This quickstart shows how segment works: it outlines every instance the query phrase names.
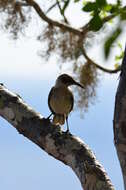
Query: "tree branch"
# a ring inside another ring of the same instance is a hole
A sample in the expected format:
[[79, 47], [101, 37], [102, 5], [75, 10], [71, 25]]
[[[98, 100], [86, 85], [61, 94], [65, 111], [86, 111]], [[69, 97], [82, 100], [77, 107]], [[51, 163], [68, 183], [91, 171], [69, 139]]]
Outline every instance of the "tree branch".
[[[38, 3], [37, 3], [33, 0], [24, 0], [29, 4], [27, 5], [32, 6], [40, 17], [42, 19], [49, 24], [53, 25], [54, 26], [58, 27], [66, 31], [71, 32], [79, 36], [83, 36], [84, 39], [86, 35], [90, 30], [91, 32], [91, 29], [89, 29], [89, 23], [85, 24], [84, 26], [79, 29], [77, 29], [73, 27], [66, 23], [62, 23], [51, 19], [45, 15]], [[113, 14], [111, 15], [110, 15], [106, 17], [103, 19], [103, 23], [105, 23], [110, 20], [114, 18], [114, 17], [118, 15]]]
[[101, 165], [99, 164], [94, 155], [87, 145], [81, 141], [78, 137], [73, 136], [72, 134], [68, 134], [62, 131], [60, 127], [52, 125], [49, 120], [45, 119], [38, 113], [37, 113], [30, 107], [25, 103], [23, 101], [19, 96], [11, 92], [6, 88], [2, 85], [0, 85], [0, 115], [17, 129], [17, 131], [29, 139], [36, 144], [42, 149], [46, 151], [48, 154], [61, 161], [65, 164], [71, 167], [78, 177], [84, 190], [115, 190], [111, 183], [106, 173]]
[[57, 2], [55, 2], [51, 7], [50, 6], [46, 12], [46, 14], [50, 12], [53, 8], [57, 6]]
[[126, 190], [126, 47], [125, 49], [124, 58], [122, 64], [121, 70], [120, 79], [116, 95], [115, 105], [114, 120], [113, 124], [114, 132], [114, 140], [117, 152], [117, 153], [120, 163], [122, 170], [123, 178], [124, 182], [124, 186]]
[[67, 24], [58, 22], [59, 21], [55, 21], [50, 18], [46, 16], [38, 4], [33, 0], [24, 0], [30, 5], [28, 6], [32, 6], [40, 17], [42, 19], [49, 24], [53, 25], [54, 26], [58, 27], [66, 31], [71, 32], [77, 35], [83, 35], [84, 37], [85, 33], [85, 32], [80, 29], [76, 29], [72, 27]]
[[108, 68], [103, 67], [95, 62], [90, 58], [88, 56], [84, 48], [82, 48], [82, 53], [88, 62], [89, 62], [94, 65], [94, 66], [102, 71], [103, 71], [107, 73], [113, 74], [119, 72], [121, 69], [121, 67], [119, 67], [116, 69], [106, 69]]
[[[91, 31], [90, 26], [90, 21], [82, 27], [78, 29], [75, 28], [71, 26], [67, 23], [63, 23], [53, 20], [45, 15], [38, 3], [33, 0], [25, 0], [28, 4], [30, 7], [31, 5], [40, 17], [42, 19], [49, 24], [54, 25], [52, 26], [58, 27], [66, 31], [71, 32], [74, 34], [78, 35], [79, 37], [80, 35], [83, 36], [83, 38], [85, 38], [87, 33]], [[103, 21], [103, 24], [114, 18], [120, 14], [121, 13], [116, 14], [114, 13], [110, 15], [105, 17], [102, 21]], [[125, 6], [121, 9], [124, 10], [126, 9], [126, 6]], [[57, 4], [54, 4], [54, 8], [56, 5]], [[65, 17], [64, 19], [66, 19]], [[57, 2], [58, 4], [58, 1]]]
[[68, 21], [64, 14], [64, 12], [62, 15], [62, 11], [59, 1], [57, 0], [57, 4], [59, 8], [60, 12], [60, 13], [63, 17], [66, 24], [67, 23], [68, 25]]
[[[67, 24], [61, 23], [53, 20], [46, 16], [38, 4], [33, 0], [25, 0], [29, 5], [33, 7], [38, 14], [43, 20], [47, 22], [47, 23], [60, 28], [69, 32], [71, 32], [81, 37], [80, 38], [80, 39], [84, 39], [86, 35], [90, 30], [89, 27], [89, 23], [88, 23], [83, 27], [79, 29], [76, 29]], [[87, 60], [92, 64], [94, 65], [99, 69], [107, 73], [118, 73], [116, 72], [120, 71], [120, 67], [116, 69], [108, 69], [103, 67], [96, 63], [91, 59], [88, 56], [83, 48], [82, 49], [82, 53]], [[110, 15], [104, 18], [103, 21], [104, 23], [110, 20], [116, 16], [117, 15], [114, 14]]]

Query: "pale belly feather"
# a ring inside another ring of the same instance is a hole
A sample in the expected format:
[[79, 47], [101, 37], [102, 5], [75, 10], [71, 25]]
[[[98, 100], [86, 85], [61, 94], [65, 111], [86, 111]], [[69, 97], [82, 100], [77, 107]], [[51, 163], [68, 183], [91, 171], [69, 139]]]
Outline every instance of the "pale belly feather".
[[68, 115], [71, 110], [73, 103], [74, 102], [71, 102], [73, 99], [72, 100], [73, 96], [71, 92], [68, 88], [64, 87], [60, 87], [58, 88], [54, 88], [53, 90], [52, 97], [50, 99], [50, 105], [54, 112], [60, 114], [64, 114]]

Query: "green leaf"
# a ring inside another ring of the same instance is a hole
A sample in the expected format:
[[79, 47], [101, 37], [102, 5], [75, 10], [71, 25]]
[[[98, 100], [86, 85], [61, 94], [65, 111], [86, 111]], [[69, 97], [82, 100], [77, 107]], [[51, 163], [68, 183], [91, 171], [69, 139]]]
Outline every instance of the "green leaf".
[[83, 11], [88, 12], [95, 11], [97, 8], [97, 6], [95, 2], [87, 2], [82, 9]]
[[110, 12], [112, 8], [112, 4], [108, 4], [104, 6], [104, 10], [108, 12]]
[[81, 1], [79, 0], [74, 0], [75, 3]]
[[99, 8], [101, 8], [107, 5], [107, 4], [106, 0], [96, 0], [96, 3]]
[[122, 31], [120, 27], [118, 27], [108, 38], [105, 42], [104, 44], [104, 48], [105, 58], [107, 59], [109, 55], [110, 51], [111, 48], [116, 39], [118, 38]]
[[102, 20], [98, 14], [95, 14], [91, 20], [90, 23], [90, 30], [95, 31], [101, 30], [100, 29], [103, 25], [103, 24]]
[[115, 70], [116, 69], [120, 68], [120, 64], [119, 63], [115, 63], [114, 68], [115, 66]]
[[120, 55], [116, 55], [115, 57], [115, 61], [119, 61], [123, 58], [124, 54], [123, 51]]
[[120, 50], [123, 51], [123, 48], [121, 43], [119, 41], [117, 44]]
[[117, 5], [112, 5], [112, 7], [110, 11], [110, 13], [117, 13], [119, 10], [119, 6]]
[[120, 7], [122, 4], [122, 0], [117, 0], [117, 3]]
[[122, 10], [120, 14], [121, 21], [122, 20], [126, 20], [126, 11], [124, 10]]

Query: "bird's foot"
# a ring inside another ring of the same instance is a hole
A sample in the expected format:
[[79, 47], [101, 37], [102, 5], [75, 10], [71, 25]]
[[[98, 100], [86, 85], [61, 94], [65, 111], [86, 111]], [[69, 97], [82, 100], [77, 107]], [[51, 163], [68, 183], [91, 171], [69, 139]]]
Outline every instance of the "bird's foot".
[[67, 134], [71, 134], [68, 128], [65, 132]]
[[48, 124], [50, 124], [51, 120], [48, 116], [47, 118], [43, 118], [43, 121], [45, 125]]
[[45, 119], [50, 121], [51, 119], [50, 118], [52, 115], [52, 113], [46, 118]]

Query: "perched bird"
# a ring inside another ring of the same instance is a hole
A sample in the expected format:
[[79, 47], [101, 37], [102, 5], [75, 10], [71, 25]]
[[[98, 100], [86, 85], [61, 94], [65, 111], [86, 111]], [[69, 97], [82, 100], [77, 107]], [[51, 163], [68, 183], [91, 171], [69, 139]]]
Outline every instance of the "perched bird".
[[82, 88], [84, 88], [81, 84], [77, 82], [70, 76], [66, 74], [63, 74], [59, 76], [56, 81], [55, 86], [52, 87], [49, 94], [48, 99], [48, 104], [50, 109], [52, 113], [49, 117], [53, 114], [53, 123], [56, 125], [63, 125], [65, 122], [66, 119], [67, 127], [67, 132], [69, 132], [68, 120], [68, 116], [71, 111], [72, 111], [74, 103], [74, 98], [72, 93], [68, 87], [71, 85], [76, 85]]

